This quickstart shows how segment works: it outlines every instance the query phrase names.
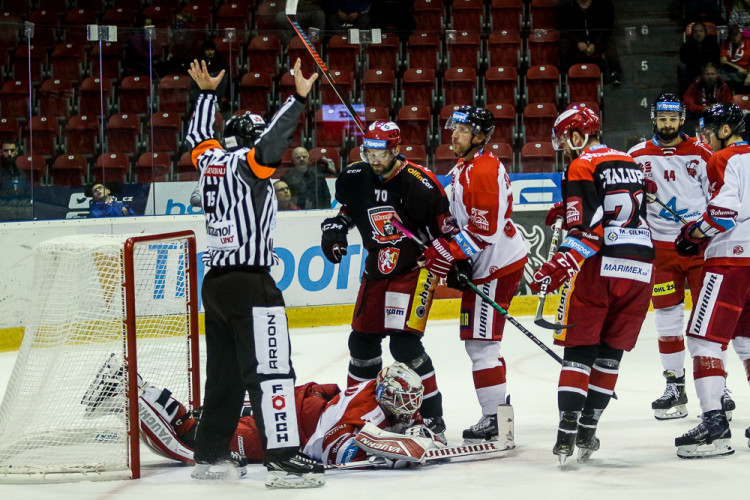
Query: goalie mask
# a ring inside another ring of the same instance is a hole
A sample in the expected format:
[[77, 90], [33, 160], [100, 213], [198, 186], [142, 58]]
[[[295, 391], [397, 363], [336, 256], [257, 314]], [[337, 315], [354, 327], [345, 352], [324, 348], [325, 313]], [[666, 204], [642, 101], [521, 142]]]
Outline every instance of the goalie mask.
[[[587, 143], [590, 137], [598, 137], [601, 126], [601, 122], [599, 117], [594, 111], [587, 107], [575, 105], [560, 114], [553, 126], [552, 137], [552, 143], [555, 150], [564, 151], [564, 145], [567, 144], [572, 151], [577, 151], [583, 149]], [[583, 136], [583, 143], [577, 147], [573, 145], [571, 141], [572, 135], [576, 131]]]
[[244, 114], [233, 116], [228, 120], [224, 128], [224, 140], [226, 149], [232, 151], [244, 147], [251, 147], [266, 127], [266, 123], [262, 116], [251, 113], [247, 110]]
[[410, 419], [418, 410], [421, 406], [424, 389], [420, 376], [404, 363], [397, 362], [380, 370], [376, 380], [376, 399], [388, 414], [392, 415], [403, 421]]
[[400, 129], [396, 123], [392, 122], [376, 121], [369, 126], [363, 137], [363, 143], [360, 148], [360, 155], [363, 161], [370, 163], [376, 161], [380, 163], [384, 163], [391, 157], [395, 158], [398, 153], [398, 147], [401, 142]]

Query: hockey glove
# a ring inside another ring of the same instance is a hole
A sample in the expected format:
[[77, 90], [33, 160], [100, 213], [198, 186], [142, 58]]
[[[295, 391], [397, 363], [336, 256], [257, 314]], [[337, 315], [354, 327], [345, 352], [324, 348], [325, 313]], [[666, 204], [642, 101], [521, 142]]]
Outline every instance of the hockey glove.
[[709, 239], [705, 237], [696, 238], [691, 235], [691, 232], [700, 225], [700, 220], [697, 221], [689, 222], [682, 227], [678, 236], [675, 241], [676, 250], [679, 255], [687, 257], [700, 254], [708, 243]]
[[472, 279], [473, 265], [471, 259], [465, 259], [461, 260], [457, 260], [447, 275], [446, 279], [448, 287], [462, 291], [468, 288], [467, 282]]
[[450, 248], [450, 244], [445, 238], [438, 238], [432, 241], [432, 245], [423, 251], [424, 267], [434, 274], [441, 278], [445, 278], [457, 260], [451, 253]]
[[563, 219], [563, 230], [565, 227], [566, 207], [563, 202], [556, 202], [550, 209], [547, 214], [545, 220], [545, 225], [549, 226], [553, 226], [557, 218], [560, 217]]
[[547, 293], [551, 293], [558, 288], [565, 282], [574, 277], [579, 272], [580, 267], [574, 256], [569, 252], [558, 252], [553, 256], [551, 260], [543, 264], [533, 275], [533, 280], [529, 285], [531, 290], [535, 293], [539, 293], [543, 283], [548, 282]]
[[351, 219], [345, 215], [341, 213], [335, 217], [325, 219], [321, 225], [322, 234], [321, 241], [321, 248], [326, 258], [331, 262], [335, 264], [341, 261], [342, 256], [346, 255], [348, 246], [347, 237], [348, 230], [351, 224]]
[[647, 203], [653, 203], [656, 199], [656, 195], [658, 188], [657, 184], [653, 180], [649, 178], [645, 178], [644, 182], [646, 191], [646, 197]]

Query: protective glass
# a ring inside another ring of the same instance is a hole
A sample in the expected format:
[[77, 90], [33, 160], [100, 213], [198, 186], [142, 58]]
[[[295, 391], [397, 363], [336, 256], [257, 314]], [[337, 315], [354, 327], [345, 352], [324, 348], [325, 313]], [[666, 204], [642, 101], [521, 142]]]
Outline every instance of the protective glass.
[[565, 138], [563, 137], [558, 137], [553, 128], [551, 136], [551, 142], [553, 146], [553, 148], [557, 151], [564, 151]]

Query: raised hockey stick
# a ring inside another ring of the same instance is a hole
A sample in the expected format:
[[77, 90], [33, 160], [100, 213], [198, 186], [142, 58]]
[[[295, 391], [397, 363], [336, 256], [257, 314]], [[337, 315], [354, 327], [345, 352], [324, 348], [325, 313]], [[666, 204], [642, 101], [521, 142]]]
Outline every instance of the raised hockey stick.
[[[544, 351], [559, 363], [562, 364], [562, 360], [559, 356], [528, 330], [486, 294], [469, 280], [464, 282], [479, 296], [506, 318], [506, 320], [518, 329]], [[391, 220], [391, 224], [413, 241], [424, 251], [428, 246], [418, 238], [410, 231], [394, 216]], [[556, 324], [553, 329], [557, 328]]]
[[365, 125], [354, 109], [349, 101], [345, 99], [334, 79], [322, 58], [315, 49], [313, 44], [309, 39], [297, 21], [295, 20], [297, 7], [297, 0], [287, 0], [285, 12], [288, 20], [301, 40], [329, 83], [331, 88], [346, 108], [348, 112], [362, 133], [365, 134]]
[[[443, 462], [447, 459], [453, 458], [472, 457], [476, 456], [510, 451], [512, 448], [507, 447], [504, 443], [497, 441], [493, 441], [483, 443], [435, 449], [427, 451], [423, 458], [423, 464], [439, 463]], [[368, 469], [391, 468], [385, 460], [379, 460], [375, 459], [372, 461], [368, 460], [351, 462], [339, 464], [328, 464], [324, 466], [326, 470], [352, 470]]]
[[[539, 301], [534, 321], [536, 325], [544, 328], [558, 330], [568, 328], [575, 325], [556, 324], [546, 320], [543, 317], [543, 309], [546, 298], [549, 281], [545, 281], [541, 286], [539, 294]], [[559, 237], [560, 237], [562, 225], [562, 217], [558, 217], [555, 222], [550, 242], [550, 246], [547, 258], [547, 261], [551, 260], [557, 250]]]

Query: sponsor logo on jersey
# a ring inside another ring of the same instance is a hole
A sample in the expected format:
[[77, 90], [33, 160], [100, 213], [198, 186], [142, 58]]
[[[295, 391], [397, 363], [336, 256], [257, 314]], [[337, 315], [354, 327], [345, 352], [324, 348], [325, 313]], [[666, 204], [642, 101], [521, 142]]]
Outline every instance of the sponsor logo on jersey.
[[379, 250], [378, 259], [378, 267], [379, 271], [383, 274], [388, 274], [392, 272], [396, 267], [400, 251], [400, 249], [396, 248], [383, 248]]
[[633, 168], [617, 167], [605, 169], [599, 174], [604, 186], [616, 184], [625, 184], [634, 183], [643, 184], [644, 178], [644, 172], [642, 171], [634, 164]]
[[386, 306], [385, 311], [386, 315], [389, 316], [404, 316], [405, 312], [404, 308]]
[[485, 230], [489, 230], [489, 223], [486, 216], [489, 211], [487, 210], [482, 210], [475, 208], [471, 209], [470, 219], [474, 225], [480, 229]]
[[733, 255], [740, 255], [744, 252], [744, 248], [740, 245], [735, 245], [732, 250]]
[[579, 197], [573, 197], [568, 200], [566, 207], [566, 222], [569, 227], [581, 224], [582, 222], [582, 199]]
[[404, 238], [403, 234], [397, 230], [395, 226], [391, 223], [392, 218], [396, 216], [396, 212], [394, 208], [390, 206], [384, 206], [367, 209], [371, 225], [373, 229], [372, 236], [375, 241], [382, 244], [394, 244]]
[[696, 177], [697, 175], [697, 168], [699, 164], [698, 160], [694, 159], [688, 162], [687, 162], [685, 166], [688, 173], [691, 177]]
[[642, 164], [638, 164], [644, 172], [647, 178], [652, 176], [652, 168], [651, 163], [650, 161], [646, 161]]
[[272, 405], [274, 409], [279, 410], [284, 409], [286, 406], [286, 399], [284, 395], [277, 395], [272, 397]]
[[648, 283], [650, 282], [653, 265], [648, 263], [626, 259], [603, 256], [600, 269], [600, 276], [605, 277], [620, 278], [633, 280]]
[[734, 218], [737, 216], [737, 212], [733, 210], [729, 209], [722, 208], [718, 207], [710, 206], [707, 209], [709, 215], [713, 218]]
[[419, 292], [417, 296], [419, 302], [415, 310], [415, 314], [419, 319], [423, 319], [426, 317], [428, 308], [430, 304], [436, 277], [433, 273], [427, 271], [424, 275], [424, 279], [420, 281], [420, 285]]
[[660, 296], [667, 295], [671, 294], [675, 292], [675, 285], [673, 281], [669, 281], [669, 282], [654, 284], [653, 292], [653, 296]]
[[225, 177], [226, 170], [226, 166], [222, 165], [210, 165], [205, 169], [204, 176], [211, 177]]
[[276, 443], [280, 443], [289, 442], [290, 438], [289, 431], [289, 426], [287, 420], [286, 405], [285, 400], [286, 396], [283, 384], [271, 384], [271, 397], [272, 407], [276, 411], [272, 412], [270, 422], [267, 422], [266, 425], [271, 425], [274, 431], [274, 435]]
[[422, 174], [418, 169], [411, 167], [410, 167], [406, 170], [419, 180], [421, 181], [423, 179], [423, 175]]

